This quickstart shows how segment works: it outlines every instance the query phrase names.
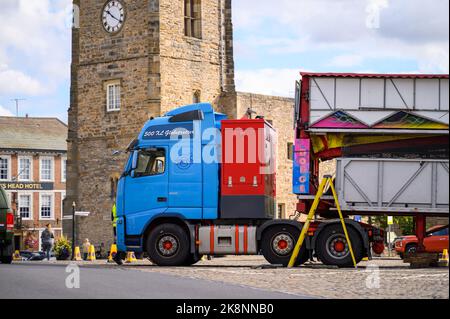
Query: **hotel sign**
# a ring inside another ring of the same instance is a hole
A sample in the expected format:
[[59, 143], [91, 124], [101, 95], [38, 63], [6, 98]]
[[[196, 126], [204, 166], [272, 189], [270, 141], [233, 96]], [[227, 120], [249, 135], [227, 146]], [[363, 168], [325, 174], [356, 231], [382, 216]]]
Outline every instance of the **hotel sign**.
[[25, 182], [0, 182], [0, 187], [7, 191], [46, 191], [53, 190], [54, 188], [54, 183], [45, 183]]

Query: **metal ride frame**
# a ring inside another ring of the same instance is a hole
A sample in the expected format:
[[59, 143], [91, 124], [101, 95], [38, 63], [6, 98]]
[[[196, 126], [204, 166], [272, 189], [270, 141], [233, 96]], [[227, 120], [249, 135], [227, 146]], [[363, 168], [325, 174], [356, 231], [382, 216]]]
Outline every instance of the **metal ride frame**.
[[328, 186], [331, 188], [333, 196], [336, 206], [346, 239], [353, 262], [354, 268], [357, 268], [357, 265], [354, 253], [345, 222], [338, 199], [337, 193], [333, 184], [333, 177], [330, 175], [326, 175], [321, 182], [313, 203], [310, 210], [306, 221], [302, 228], [302, 230], [288, 265], [288, 268], [292, 268], [295, 264], [309, 228], [311, 222], [315, 214], [321, 198], [323, 194], [326, 187]]

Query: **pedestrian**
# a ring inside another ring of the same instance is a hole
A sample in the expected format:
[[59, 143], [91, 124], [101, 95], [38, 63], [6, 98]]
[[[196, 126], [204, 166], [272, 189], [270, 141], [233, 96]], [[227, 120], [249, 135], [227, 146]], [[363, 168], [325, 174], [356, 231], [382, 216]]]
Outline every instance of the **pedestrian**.
[[88, 238], [86, 238], [83, 244], [83, 259], [86, 260], [87, 260], [87, 259], [89, 252], [91, 244]]
[[47, 224], [46, 227], [46, 229], [42, 232], [41, 236], [42, 246], [45, 253], [48, 261], [50, 260], [50, 251], [52, 250], [54, 235], [51, 228], [51, 224]]
[[111, 210], [111, 215], [114, 237], [114, 244], [116, 244], [117, 230], [117, 210], [115, 202], [115, 200]]

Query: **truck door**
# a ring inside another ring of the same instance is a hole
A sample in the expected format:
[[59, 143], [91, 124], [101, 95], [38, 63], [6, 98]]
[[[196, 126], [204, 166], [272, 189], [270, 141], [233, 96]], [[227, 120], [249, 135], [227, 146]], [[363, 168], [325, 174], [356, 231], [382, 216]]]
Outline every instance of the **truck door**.
[[126, 231], [127, 235], [140, 235], [147, 223], [153, 216], [164, 213], [167, 209], [168, 205], [168, 180], [167, 147], [156, 147], [137, 150], [133, 157], [134, 165], [135, 169], [131, 173], [126, 179], [124, 209], [126, 216]]
[[191, 157], [183, 157], [174, 161], [172, 159], [168, 165], [170, 170], [169, 185], [169, 210], [168, 212], [181, 214], [187, 219], [202, 219], [202, 214], [203, 198], [202, 194], [203, 186], [202, 182], [203, 178], [202, 167], [202, 163], [194, 163], [193, 158]]

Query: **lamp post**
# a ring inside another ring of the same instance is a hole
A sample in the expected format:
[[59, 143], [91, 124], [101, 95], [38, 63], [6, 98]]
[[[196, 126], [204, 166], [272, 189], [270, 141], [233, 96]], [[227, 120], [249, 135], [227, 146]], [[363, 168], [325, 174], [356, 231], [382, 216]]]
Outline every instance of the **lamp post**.
[[76, 214], [75, 213], [76, 204], [74, 201], [72, 204], [72, 260], [76, 259], [75, 258], [75, 218]]

